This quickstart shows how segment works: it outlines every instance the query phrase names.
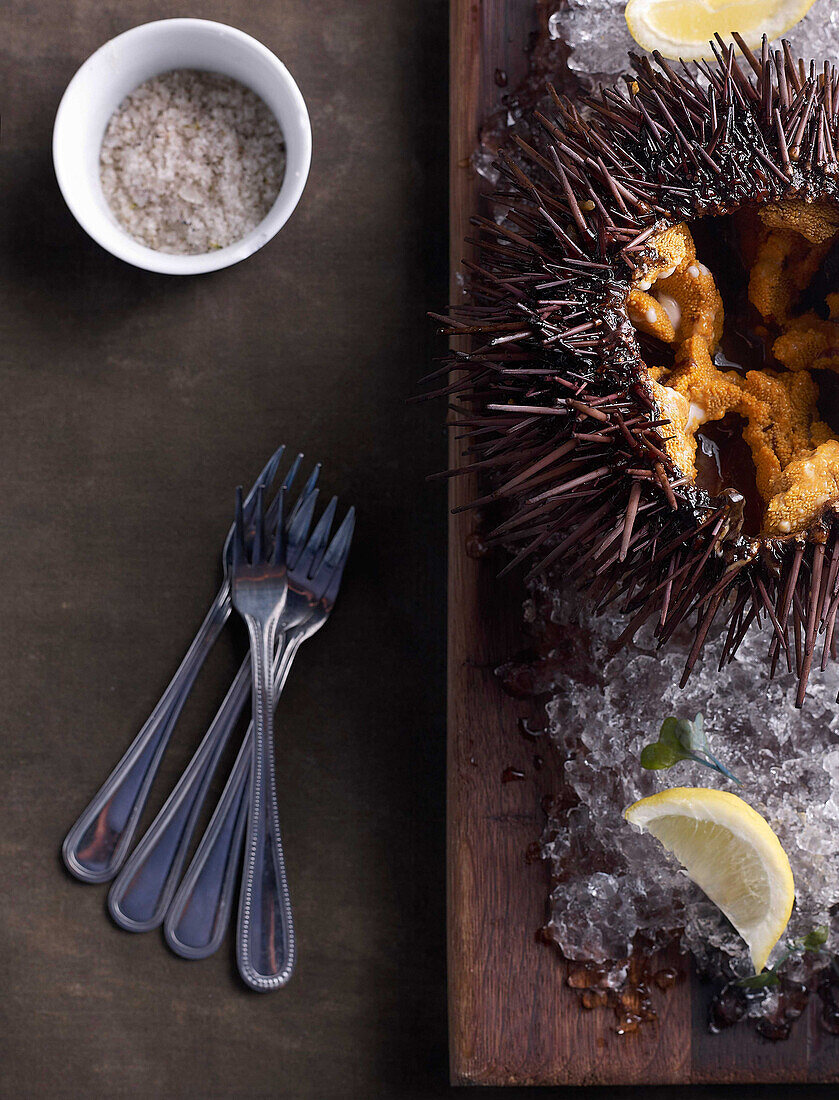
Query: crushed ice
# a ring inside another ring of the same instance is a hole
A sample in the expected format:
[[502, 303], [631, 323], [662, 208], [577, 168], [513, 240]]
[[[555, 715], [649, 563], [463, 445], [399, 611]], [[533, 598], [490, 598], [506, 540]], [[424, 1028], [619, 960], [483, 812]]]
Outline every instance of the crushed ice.
[[[624, 16], [625, 0], [569, 0], [549, 18], [549, 34], [567, 42], [572, 50], [569, 59], [570, 68], [586, 78], [614, 80], [627, 69], [627, 51], [643, 52], [629, 33]], [[833, 58], [839, 39], [839, 12], [835, 0], [817, 0], [804, 19], [783, 36], [791, 42], [793, 56]]]
[[[766, 663], [767, 635], [755, 630], [746, 637], [734, 661], [718, 672], [711, 643], [684, 690], [677, 687], [690, 643], [686, 634], [658, 652], [650, 633], [641, 631], [631, 646], [618, 650], [614, 643], [626, 624], [617, 616], [591, 614], [572, 593], [542, 592], [537, 599], [554, 623], [580, 629], [584, 656], [556, 672], [553, 697], [547, 706], [550, 734], [564, 758], [564, 776], [580, 804], [556, 808], [543, 835], [543, 857], [550, 861], [555, 883], [549, 932], [569, 960], [621, 959], [631, 954], [636, 933], [654, 942], [675, 934], [707, 972], [749, 973], [748, 949], [729, 923], [656, 841], [623, 821], [622, 810], [636, 800], [671, 786], [712, 786], [735, 791], [766, 817], [789, 856], [796, 884], [796, 902], [787, 935], [802, 936], [820, 924], [831, 924], [831, 908], [839, 899], [839, 705], [839, 664], [812, 679], [804, 709], [794, 709], [795, 678], [787, 673], [770, 682]], [[647, 772], [638, 763], [642, 746], [656, 739], [662, 720], [668, 715], [691, 717], [701, 710], [713, 752], [743, 781], [739, 789], [722, 776], [687, 760], [667, 771]], [[579, 680], [571, 664], [585, 671]]]

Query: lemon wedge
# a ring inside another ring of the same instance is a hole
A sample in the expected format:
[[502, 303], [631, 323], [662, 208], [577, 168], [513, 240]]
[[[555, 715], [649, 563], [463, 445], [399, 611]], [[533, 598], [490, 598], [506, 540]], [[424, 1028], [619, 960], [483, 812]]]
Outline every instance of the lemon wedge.
[[689, 876], [722, 911], [748, 945], [755, 970], [759, 974], [789, 921], [794, 899], [794, 882], [788, 858], [775, 834], [764, 818], [742, 799], [731, 793], [714, 789], [681, 787], [666, 790], [636, 802], [624, 811], [625, 818], [654, 836], [679, 859]]
[[638, 44], [650, 52], [657, 49], [666, 57], [673, 59], [713, 58], [709, 43], [716, 32], [727, 39], [733, 31], [738, 31], [749, 46], [757, 46], [765, 33], [772, 40], [790, 29], [806, 15], [815, 0], [629, 0], [624, 11], [629, 32]]

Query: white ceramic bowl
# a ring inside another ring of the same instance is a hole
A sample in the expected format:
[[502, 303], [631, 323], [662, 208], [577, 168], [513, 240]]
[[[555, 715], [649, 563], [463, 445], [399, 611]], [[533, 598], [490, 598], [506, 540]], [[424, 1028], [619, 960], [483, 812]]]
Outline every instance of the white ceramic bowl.
[[[205, 20], [180, 18], [147, 23], [119, 35], [102, 46], [81, 66], [67, 87], [57, 111], [53, 135], [53, 159], [59, 187], [72, 213], [89, 235], [112, 254], [140, 268], [167, 274], [196, 274], [220, 269], [245, 259], [272, 238], [290, 217], [304, 189], [311, 161], [311, 127], [305, 102], [293, 78], [279, 59], [260, 42], [233, 27]], [[155, 75], [181, 67], [220, 73], [236, 79], [261, 97], [276, 117], [286, 143], [286, 170], [278, 197], [264, 220], [247, 236], [225, 248], [196, 255], [172, 255], [150, 249], [128, 235], [111, 212], [101, 189], [99, 161], [101, 144], [109, 118], [127, 94]]]

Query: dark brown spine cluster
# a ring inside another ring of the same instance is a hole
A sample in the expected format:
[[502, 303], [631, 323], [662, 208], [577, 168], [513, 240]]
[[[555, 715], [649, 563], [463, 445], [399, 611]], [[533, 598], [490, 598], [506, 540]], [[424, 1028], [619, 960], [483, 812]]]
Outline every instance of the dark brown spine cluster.
[[465, 265], [470, 275], [470, 298], [439, 317], [448, 336], [469, 338], [438, 375], [453, 372], [438, 393], [453, 398], [454, 430], [464, 433], [464, 460], [452, 474], [476, 471], [486, 476], [487, 492], [470, 506], [503, 505], [502, 518], [488, 538], [513, 552], [507, 569], [528, 560], [531, 577], [561, 565], [563, 575], [576, 577], [598, 607], [614, 605], [629, 616], [625, 639], [652, 617], [662, 645], [684, 621], [695, 623], [695, 635], [684, 673], [687, 680], [716, 617], [727, 618], [720, 663], [731, 660], [751, 626], [769, 624], [773, 673], [780, 663], [799, 675], [798, 705], [802, 704], [817, 644], [823, 666], [832, 654], [839, 595], [839, 525], [831, 511], [805, 538], [748, 540], [740, 534], [741, 503], [735, 494], [713, 499], [693, 487], [666, 454], [667, 422], [658, 415], [625, 304], [633, 272], [650, 254], [649, 237], [663, 226], [785, 196], [835, 197], [839, 130], [839, 76], [833, 66], [793, 60], [788, 47], [773, 51], [765, 40], [759, 57], [737, 38], [746, 66], [738, 64], [733, 45], [715, 42], [716, 64], [699, 63], [700, 75], [686, 65], [632, 57], [634, 73], [623, 89], [606, 90], [585, 101], [585, 112], [552, 91], [555, 116], [539, 115], [540, 138], [501, 155], [498, 166], [504, 187], [494, 198], [501, 221], [476, 216], [478, 259]]

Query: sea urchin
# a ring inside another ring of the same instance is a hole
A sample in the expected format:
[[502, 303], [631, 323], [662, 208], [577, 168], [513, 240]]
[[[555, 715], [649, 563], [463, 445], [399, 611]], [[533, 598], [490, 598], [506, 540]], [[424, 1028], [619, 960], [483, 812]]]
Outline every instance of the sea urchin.
[[839, 77], [834, 66], [794, 61], [787, 46], [774, 52], [765, 40], [759, 57], [734, 35], [745, 62], [721, 39], [713, 46], [717, 63], [693, 68], [634, 56], [624, 88], [604, 90], [576, 105], [550, 89], [555, 110], [538, 116], [538, 135], [501, 154], [497, 220], [477, 216], [479, 262], [468, 264], [471, 297], [442, 317], [448, 336], [469, 338], [468, 350], [453, 352], [451, 383], [439, 391], [456, 399], [454, 426], [468, 434], [467, 458], [453, 474], [473, 470], [489, 476], [486, 493], [472, 507], [501, 502], [500, 519], [488, 539], [513, 551], [508, 568], [527, 559], [532, 576], [557, 567], [581, 581], [599, 607], [614, 603], [627, 615], [626, 640], [653, 615], [663, 645], [682, 621], [696, 622], [684, 676], [686, 681], [717, 615], [728, 620], [719, 663], [729, 662], [752, 624], [770, 628], [771, 672], [782, 661], [797, 671], [801, 706], [817, 645], [823, 666], [833, 653], [839, 594], [839, 384], [839, 295], [831, 292], [839, 266]]

